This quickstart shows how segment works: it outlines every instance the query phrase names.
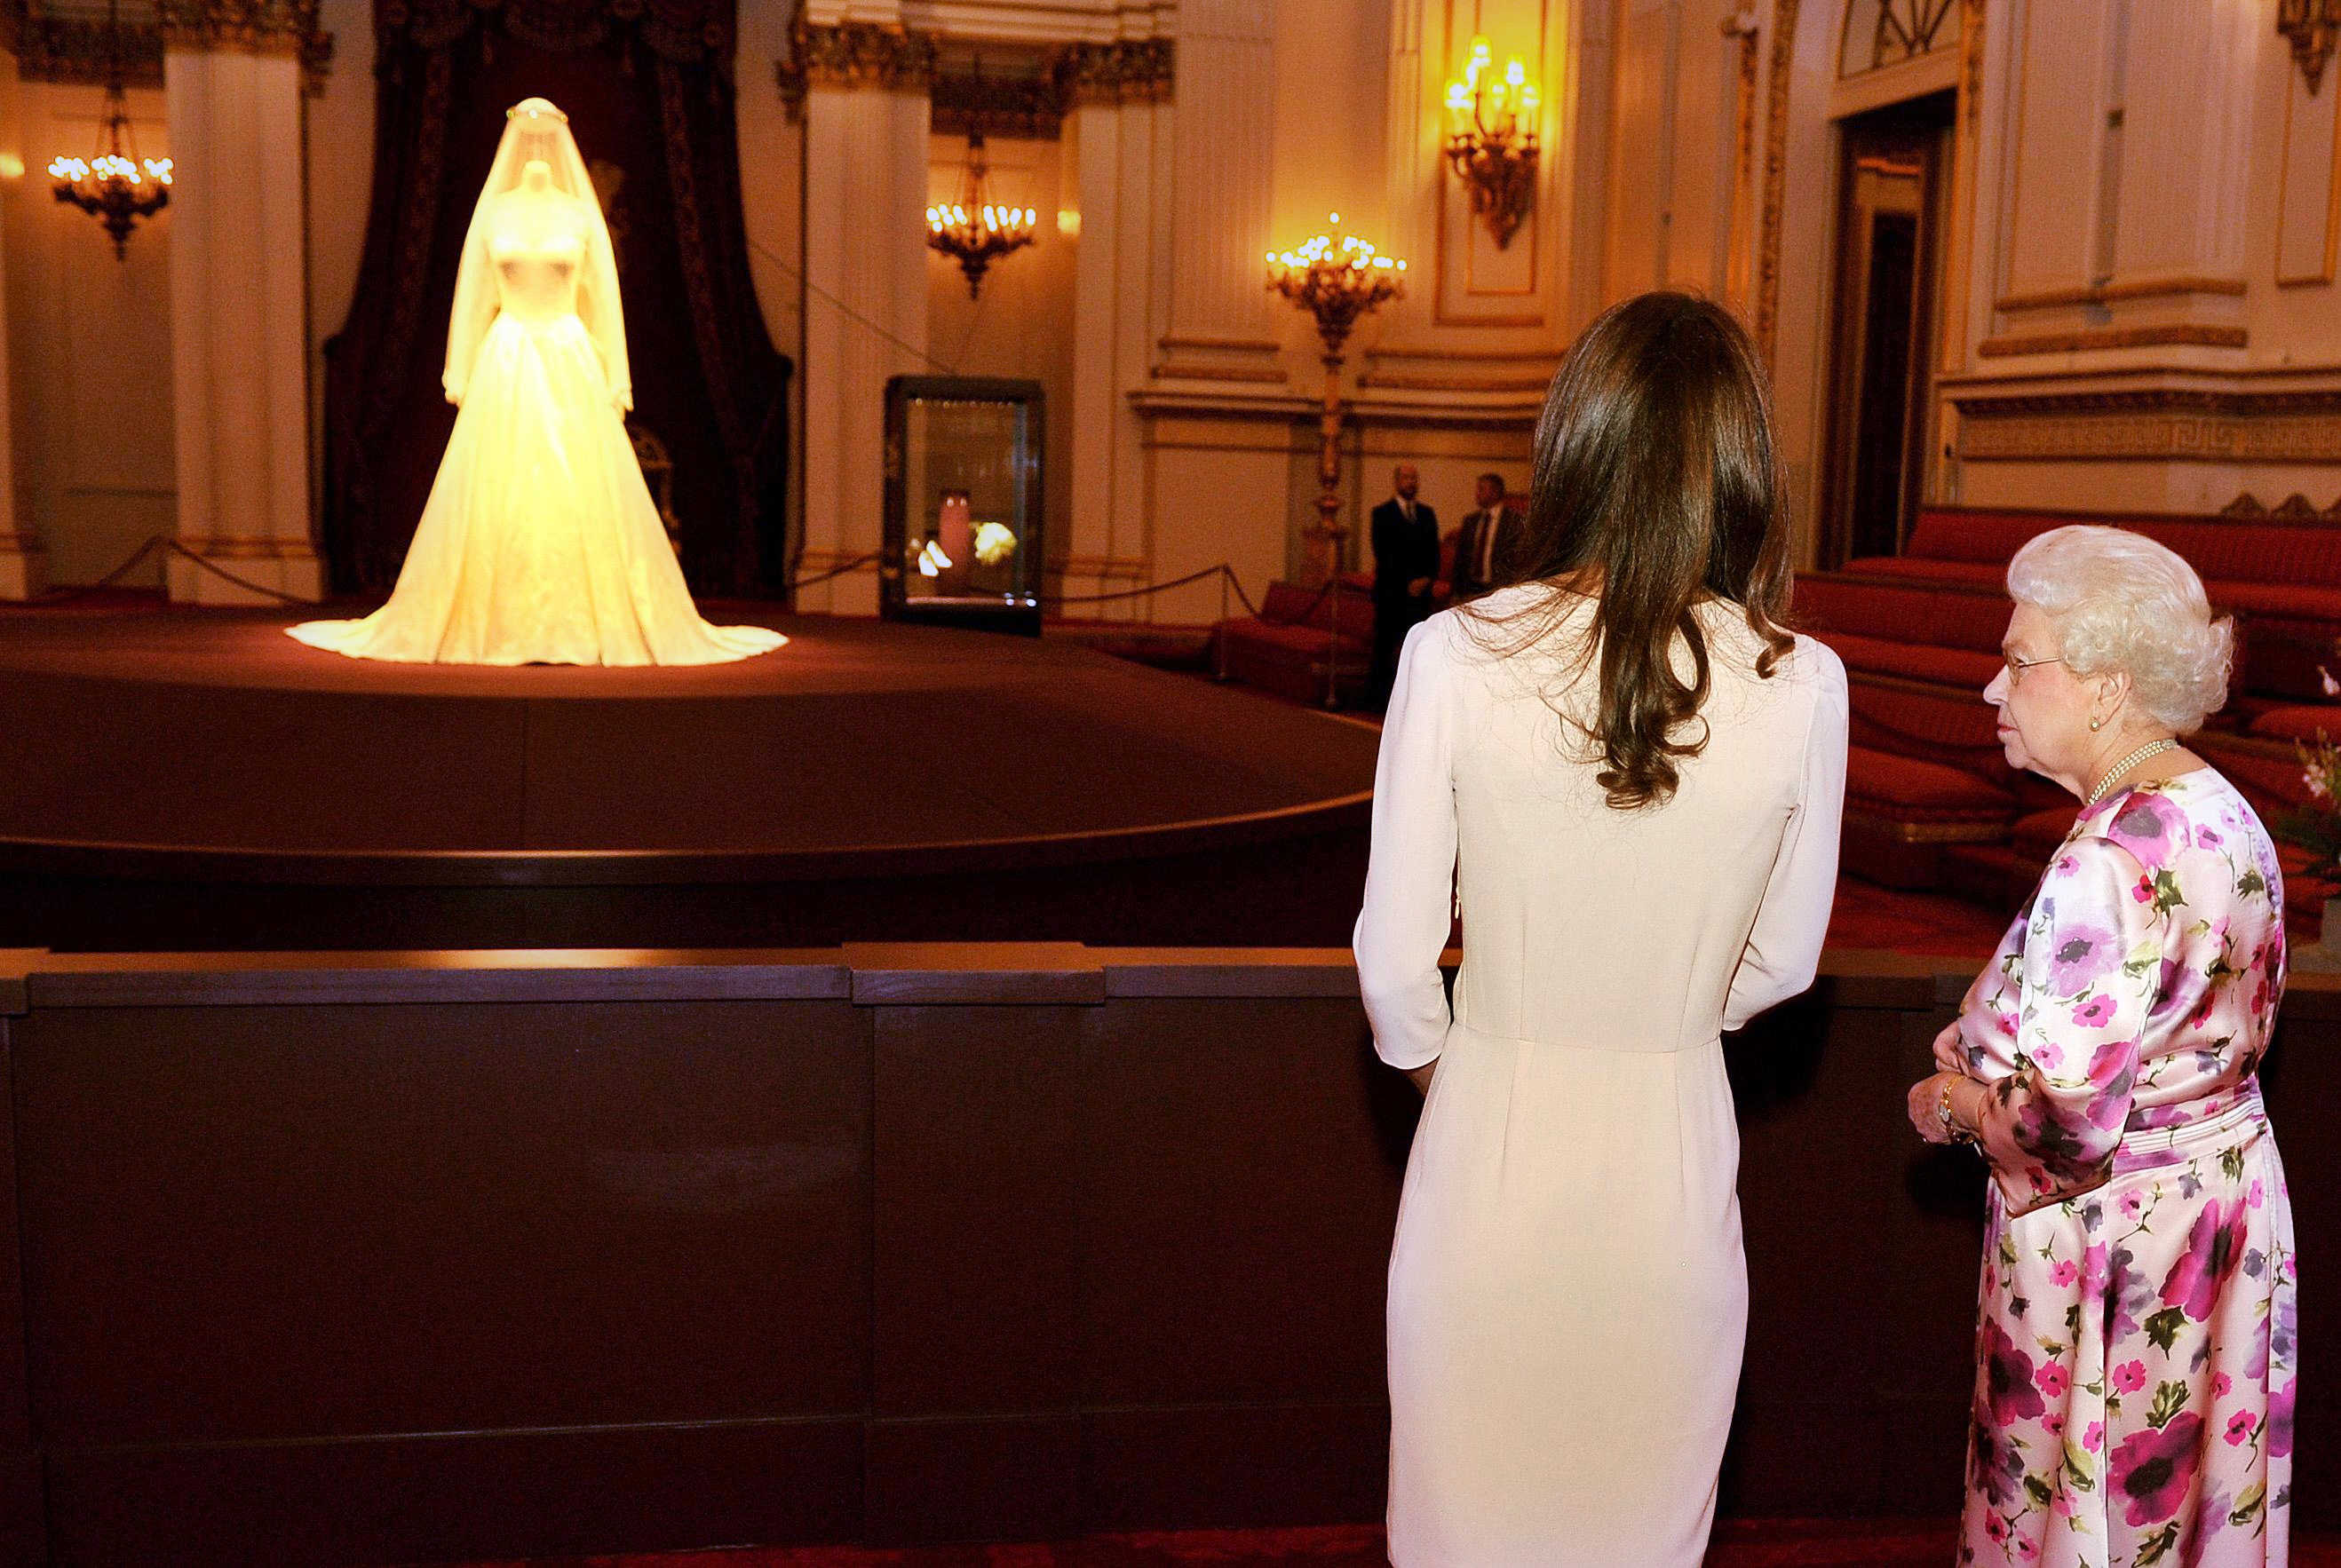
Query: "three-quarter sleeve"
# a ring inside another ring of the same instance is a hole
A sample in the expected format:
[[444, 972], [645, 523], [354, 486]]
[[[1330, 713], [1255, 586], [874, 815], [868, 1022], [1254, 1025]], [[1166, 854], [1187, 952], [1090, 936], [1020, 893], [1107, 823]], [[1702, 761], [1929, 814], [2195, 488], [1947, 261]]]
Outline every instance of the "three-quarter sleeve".
[[1401, 1069], [1420, 1067], [1439, 1057], [1451, 1017], [1439, 965], [1451, 927], [1457, 834], [1452, 766], [1458, 715], [1444, 615], [1420, 623], [1408, 634], [1381, 734], [1373, 798], [1370, 857], [1364, 899], [1352, 940], [1362, 995], [1381, 1059]]
[[2107, 838], [2090, 836], [2066, 844], [2042, 878], [2025, 938], [2015, 1041], [2017, 1071], [1992, 1085], [1977, 1135], [2007, 1203], [2019, 1211], [2075, 1196], [2106, 1180], [2131, 1111], [2142, 1037], [2160, 979], [2167, 906], [2165, 890], [2130, 851]]
[[1731, 981], [1721, 1027], [1737, 1030], [1759, 1013], [1806, 990], [1814, 980], [1833, 905], [1838, 877], [1848, 744], [1848, 696], [1843, 664], [1834, 651], [1818, 643], [1804, 643], [1798, 650], [1818, 659], [1815, 700], [1808, 725], [1798, 792], [1744, 950]]

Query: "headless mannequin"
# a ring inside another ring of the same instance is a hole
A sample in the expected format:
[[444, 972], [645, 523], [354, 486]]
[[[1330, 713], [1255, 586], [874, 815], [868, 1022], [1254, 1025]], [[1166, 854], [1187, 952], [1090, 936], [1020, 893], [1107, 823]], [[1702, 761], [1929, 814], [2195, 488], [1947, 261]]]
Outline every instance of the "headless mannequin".
[[[494, 199], [492, 248], [499, 253], [508, 246], [528, 256], [532, 264], [557, 264], [561, 250], [571, 250], [567, 265], [573, 269], [581, 263], [589, 237], [590, 224], [578, 199], [553, 187], [551, 167], [544, 160], [532, 160], [523, 166], [520, 184]], [[631, 398], [613, 388], [611, 401], [622, 414], [631, 406]]]

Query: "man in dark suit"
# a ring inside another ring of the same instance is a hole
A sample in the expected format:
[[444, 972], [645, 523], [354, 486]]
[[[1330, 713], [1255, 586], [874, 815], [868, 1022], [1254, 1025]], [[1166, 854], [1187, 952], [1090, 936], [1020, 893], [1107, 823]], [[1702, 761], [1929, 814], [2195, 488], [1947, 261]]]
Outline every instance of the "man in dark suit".
[[1420, 479], [1413, 464], [1401, 462], [1393, 472], [1393, 496], [1371, 512], [1371, 541], [1374, 556], [1374, 644], [1367, 701], [1377, 711], [1386, 706], [1396, 678], [1400, 652], [1408, 631], [1431, 613], [1431, 590], [1439, 567], [1439, 535], [1435, 511], [1416, 500]]
[[1507, 541], [1506, 483], [1499, 473], [1483, 473], [1475, 482], [1475, 510], [1465, 517], [1460, 528], [1451, 579], [1453, 601], [1458, 602], [1487, 592], [1493, 585]]

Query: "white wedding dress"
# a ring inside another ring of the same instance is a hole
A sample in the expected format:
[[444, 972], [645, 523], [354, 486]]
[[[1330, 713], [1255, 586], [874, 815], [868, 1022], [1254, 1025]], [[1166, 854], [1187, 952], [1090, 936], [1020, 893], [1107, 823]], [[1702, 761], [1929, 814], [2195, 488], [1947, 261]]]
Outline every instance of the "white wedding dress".
[[450, 332], [445, 392], [461, 412], [391, 599], [364, 620], [308, 622], [287, 629], [300, 641], [356, 658], [471, 664], [690, 665], [737, 660], [780, 647], [787, 639], [765, 627], [713, 627], [698, 615], [622, 420], [632, 401], [623, 320], [607, 229], [560, 111], [534, 98], [514, 108], [467, 236]]

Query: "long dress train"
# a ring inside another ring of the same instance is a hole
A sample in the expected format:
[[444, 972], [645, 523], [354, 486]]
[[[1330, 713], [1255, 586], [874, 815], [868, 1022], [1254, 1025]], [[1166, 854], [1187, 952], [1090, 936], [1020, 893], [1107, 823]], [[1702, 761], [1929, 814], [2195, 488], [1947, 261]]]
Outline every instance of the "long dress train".
[[632, 396], [623, 324], [606, 228], [559, 111], [536, 99], [516, 108], [468, 237], [450, 332], [447, 392], [461, 405], [453, 432], [391, 600], [364, 620], [307, 622], [287, 630], [308, 645], [370, 660], [486, 664], [686, 665], [737, 660], [780, 647], [787, 639], [765, 627], [712, 627], [698, 615], [622, 421]]

